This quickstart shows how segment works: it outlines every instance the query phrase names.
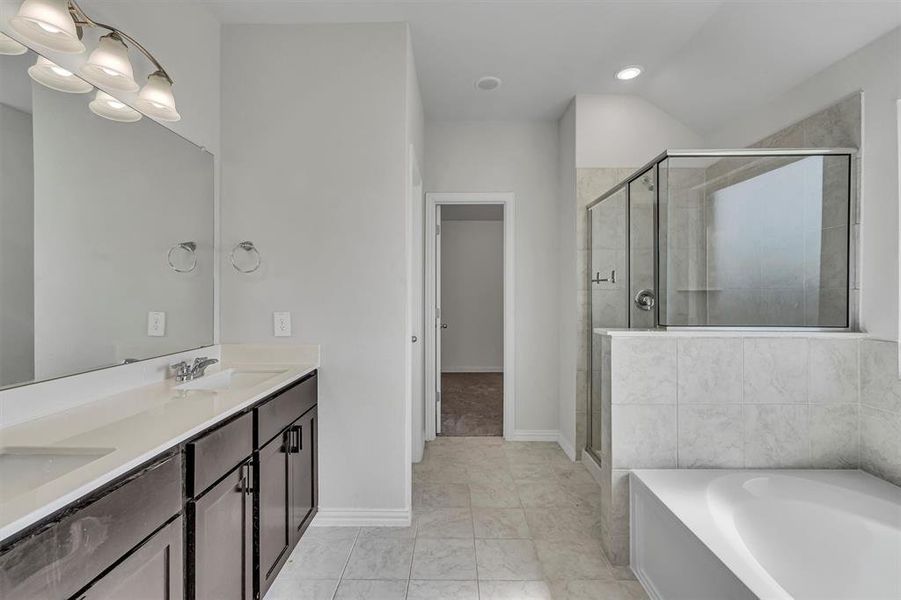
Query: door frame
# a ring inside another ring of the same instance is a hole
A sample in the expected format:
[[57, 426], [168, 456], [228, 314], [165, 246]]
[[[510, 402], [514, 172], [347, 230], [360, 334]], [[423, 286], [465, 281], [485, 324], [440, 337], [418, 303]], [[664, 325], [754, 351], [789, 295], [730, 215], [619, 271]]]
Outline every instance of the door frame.
[[436, 406], [436, 378], [441, 376], [437, 371], [436, 342], [438, 321], [436, 317], [436, 252], [436, 205], [475, 204], [499, 204], [503, 206], [504, 226], [504, 297], [503, 418], [503, 437], [511, 440], [515, 427], [515, 301], [515, 195], [511, 192], [426, 192], [426, 223], [425, 298], [426, 304], [424, 336], [426, 357], [425, 366], [425, 396], [426, 440], [433, 440], [436, 436], [437, 415]]

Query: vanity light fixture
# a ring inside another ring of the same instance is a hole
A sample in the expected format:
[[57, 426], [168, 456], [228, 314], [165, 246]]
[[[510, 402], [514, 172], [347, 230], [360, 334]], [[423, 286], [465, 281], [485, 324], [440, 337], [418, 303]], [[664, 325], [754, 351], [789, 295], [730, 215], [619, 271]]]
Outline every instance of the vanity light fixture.
[[87, 63], [81, 67], [80, 72], [85, 78], [99, 86], [118, 91], [128, 92], [137, 91], [139, 87], [134, 78], [133, 68], [128, 56], [128, 49], [119, 33], [113, 32], [101, 37], [96, 48], [91, 53]]
[[7, 55], [14, 56], [23, 54], [27, 52], [27, 47], [21, 44], [12, 38], [0, 32], [0, 55]]
[[10, 18], [10, 26], [26, 39], [48, 49], [62, 53], [76, 54], [85, 51], [85, 46], [81, 41], [77, 25], [71, 11], [68, 0], [25, 0], [14, 17]]
[[148, 82], [141, 90], [138, 98], [135, 102], [136, 107], [149, 116], [161, 121], [174, 122], [179, 120], [180, 116], [176, 109], [174, 97], [171, 89], [172, 84], [162, 72], [154, 72], [148, 78]]
[[[140, 88], [134, 77], [134, 70], [128, 55], [129, 47], [136, 49], [153, 65], [153, 70], [134, 105], [146, 114], [161, 121], [178, 121], [180, 116], [176, 109], [172, 90], [173, 80], [165, 69], [149, 51], [132, 37], [117, 28], [95, 21], [88, 16], [75, 0], [24, 0], [16, 15], [9, 20], [10, 26], [25, 39], [43, 48], [64, 53], [80, 53], [86, 50], [81, 40], [84, 28], [102, 29], [110, 32], [101, 37], [96, 48], [92, 51], [86, 63], [79, 71], [82, 76], [98, 86], [114, 91], [135, 92]], [[140, 120], [140, 113], [106, 93], [99, 93], [90, 104], [91, 110], [101, 116], [119, 121], [132, 122]], [[16, 41], [0, 34], [0, 53], [20, 53]], [[36, 81], [57, 89], [45, 81], [32, 74]], [[55, 75], [65, 77], [61, 68]]]
[[114, 97], [99, 89], [94, 99], [89, 104], [89, 108], [94, 114], [110, 120], [126, 123], [138, 122], [142, 117], [141, 113], [128, 106]]
[[631, 80], [637, 78], [641, 74], [643, 70], [641, 66], [637, 65], [631, 65], [625, 67], [618, 71], [615, 75], [616, 79], [623, 81]]
[[93, 88], [91, 84], [77, 77], [69, 71], [59, 66], [42, 56], [39, 56], [35, 64], [28, 69], [29, 76], [35, 81], [49, 88], [60, 92], [81, 94], [90, 92]]

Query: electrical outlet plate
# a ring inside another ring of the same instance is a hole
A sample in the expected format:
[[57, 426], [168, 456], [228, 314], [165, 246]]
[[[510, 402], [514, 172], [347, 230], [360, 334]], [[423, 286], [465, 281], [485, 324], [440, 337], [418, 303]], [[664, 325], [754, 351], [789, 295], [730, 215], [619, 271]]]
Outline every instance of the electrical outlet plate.
[[147, 329], [147, 335], [153, 337], [161, 337], [165, 335], [166, 312], [158, 312], [152, 311], [148, 312]]
[[273, 312], [273, 318], [274, 336], [279, 337], [288, 337], [292, 335], [291, 330], [291, 312]]

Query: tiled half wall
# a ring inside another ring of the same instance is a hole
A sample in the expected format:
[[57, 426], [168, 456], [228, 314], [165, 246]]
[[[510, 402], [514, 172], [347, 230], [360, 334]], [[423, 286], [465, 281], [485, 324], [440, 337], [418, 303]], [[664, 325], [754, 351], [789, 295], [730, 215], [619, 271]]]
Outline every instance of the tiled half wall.
[[595, 334], [595, 342], [601, 345], [600, 365], [594, 365], [601, 384], [600, 420], [603, 424], [601, 456], [602, 485], [602, 526], [605, 549], [614, 565], [629, 563], [628, 475], [630, 469], [654, 468], [861, 468], [901, 486], [901, 386], [897, 374], [897, 343], [867, 339], [859, 334], [762, 334], [758, 332], [633, 332]]

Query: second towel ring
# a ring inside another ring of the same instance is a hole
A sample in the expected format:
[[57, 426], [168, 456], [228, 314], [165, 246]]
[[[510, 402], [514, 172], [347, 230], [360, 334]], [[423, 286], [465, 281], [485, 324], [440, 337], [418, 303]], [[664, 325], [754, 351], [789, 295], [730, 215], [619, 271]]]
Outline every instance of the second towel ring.
[[[251, 273], [259, 269], [262, 262], [262, 258], [261, 254], [251, 241], [242, 241], [235, 245], [230, 252], [230, 260], [233, 267], [240, 273]], [[246, 269], [239, 266], [236, 261], [235, 254], [238, 249], [255, 255], [255, 264], [250, 268]]]
[[[197, 246], [195, 242], [191, 241], [186, 242], [181, 242], [174, 245], [168, 250], [167, 257], [167, 261], [170, 268], [174, 271], [180, 273], [186, 273], [191, 272], [196, 268], [197, 262], [196, 250]], [[178, 268], [173, 262], [173, 252], [179, 249], [186, 251], [191, 257], [191, 264], [186, 268]]]

